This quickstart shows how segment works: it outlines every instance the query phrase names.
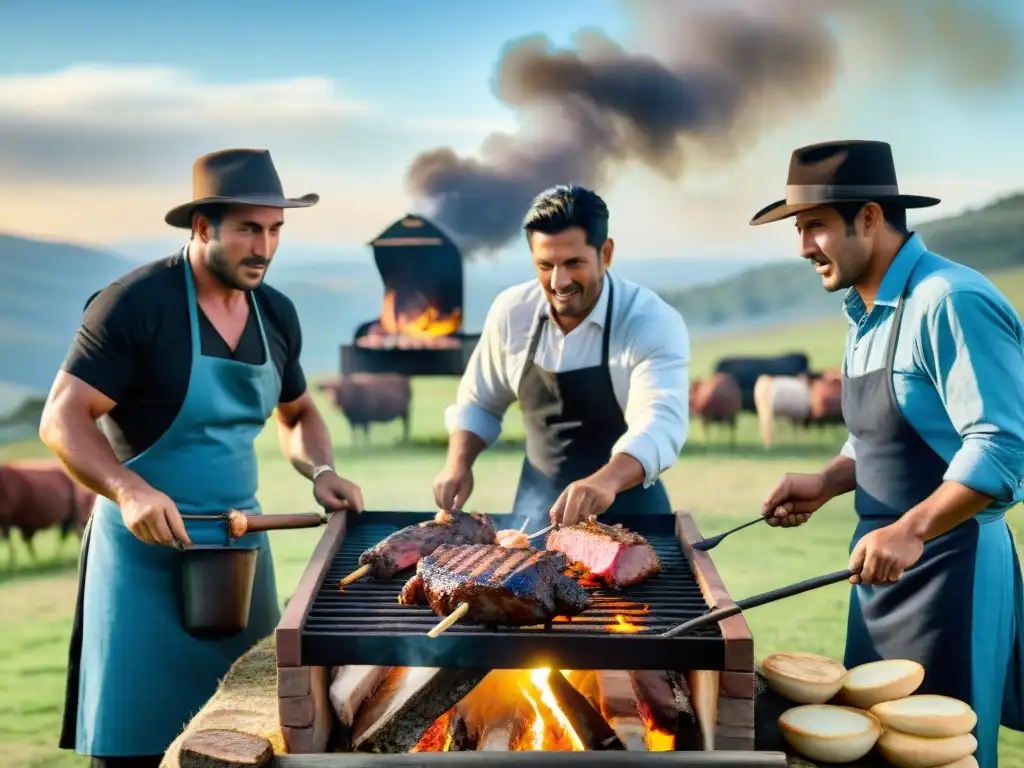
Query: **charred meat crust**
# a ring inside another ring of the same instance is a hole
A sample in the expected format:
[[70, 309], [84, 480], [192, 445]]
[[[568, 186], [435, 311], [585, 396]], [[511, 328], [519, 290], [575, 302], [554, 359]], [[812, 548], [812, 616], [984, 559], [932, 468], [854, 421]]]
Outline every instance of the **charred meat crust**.
[[370, 565], [369, 577], [374, 580], [383, 581], [390, 580], [401, 571], [413, 566], [423, 557], [432, 553], [441, 545], [476, 544], [497, 544], [496, 530], [490, 518], [485, 515], [454, 510], [442, 510], [431, 520], [408, 526], [391, 534], [363, 553], [359, 559], [359, 565]]
[[560, 615], [579, 616], [590, 604], [590, 596], [577, 582], [563, 573], [568, 564], [564, 554], [535, 549], [511, 549], [495, 545], [443, 545], [420, 561], [417, 572], [403, 588], [399, 601], [404, 604], [428, 603], [437, 615], [448, 616], [463, 602], [470, 606], [461, 623], [489, 623], [507, 626], [527, 626], [545, 623]]

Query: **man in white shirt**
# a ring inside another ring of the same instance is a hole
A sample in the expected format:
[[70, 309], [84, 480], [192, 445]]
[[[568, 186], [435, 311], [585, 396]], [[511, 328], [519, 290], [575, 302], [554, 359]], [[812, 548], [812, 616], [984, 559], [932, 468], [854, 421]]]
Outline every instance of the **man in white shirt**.
[[497, 440], [508, 405], [518, 400], [526, 428], [526, 453], [513, 510], [512, 526], [534, 531], [551, 524], [570, 525], [608, 511], [626, 514], [671, 514], [671, 506], [659, 476], [676, 462], [687, 435], [689, 416], [689, 336], [681, 315], [651, 291], [610, 274], [614, 245], [608, 234], [608, 207], [596, 193], [577, 186], [558, 186], [537, 196], [525, 218], [524, 227], [538, 279], [508, 288], [497, 297], [487, 315], [482, 335], [460, 383], [456, 403], [446, 410], [446, 424], [450, 437], [446, 464], [434, 482], [435, 501], [440, 508], [464, 507], [473, 489], [473, 465], [478, 455]]

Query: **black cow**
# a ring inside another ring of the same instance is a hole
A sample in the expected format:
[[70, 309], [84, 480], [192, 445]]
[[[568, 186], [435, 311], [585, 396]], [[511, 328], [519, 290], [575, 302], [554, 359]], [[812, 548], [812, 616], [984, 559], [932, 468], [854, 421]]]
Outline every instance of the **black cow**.
[[796, 352], [772, 357], [736, 357], [720, 359], [715, 368], [715, 373], [725, 373], [731, 375], [737, 382], [741, 390], [743, 411], [756, 413], [753, 394], [755, 382], [761, 375], [784, 376], [793, 376], [808, 373], [810, 361], [806, 354]]

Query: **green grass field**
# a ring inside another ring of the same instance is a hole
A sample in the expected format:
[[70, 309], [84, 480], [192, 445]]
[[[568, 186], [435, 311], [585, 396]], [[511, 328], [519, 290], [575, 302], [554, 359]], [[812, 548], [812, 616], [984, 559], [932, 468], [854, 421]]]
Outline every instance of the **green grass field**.
[[[30, 564], [25, 550], [17, 545], [15, 570], [6, 570], [6, 554], [0, 555], [0, 766], [23, 768], [84, 766], [86, 761], [56, 749], [62, 711], [67, 643], [74, 601], [77, 540], [60, 543], [53, 535], [39, 537], [40, 563]], [[705, 444], [702, 429], [695, 428], [679, 462], [664, 478], [675, 507], [693, 511], [704, 535], [720, 532], [757, 514], [762, 499], [783, 471], [813, 471], [838, 450], [845, 433], [792, 435], [783, 430], [771, 453], [760, 448], [753, 417], [743, 418], [737, 450], [731, 453], [720, 436]], [[361, 484], [370, 509], [432, 510], [431, 481], [443, 462], [443, 408], [454, 397], [454, 379], [415, 381], [413, 446], [398, 447], [399, 425], [377, 426], [372, 433], [372, 446], [355, 448], [343, 419], [320, 401], [332, 430], [340, 472]], [[736, 599], [801, 579], [846, 567], [848, 542], [855, 520], [850, 498], [829, 504], [807, 525], [795, 530], [753, 529], [738, 534], [713, 551], [715, 561], [731, 594]], [[748, 612], [758, 657], [778, 650], [804, 650], [842, 658], [848, 590], [845, 585], [836, 585]], [[843, 324], [835, 320], [694, 344], [694, 375], [705, 375], [719, 356], [740, 353], [768, 354], [789, 349], [808, 350], [815, 368], [836, 365], [842, 356]], [[476, 472], [476, 489], [468, 509], [500, 514], [511, 506], [521, 458], [521, 422], [515, 410], [507, 417], [505, 442], [481, 457]], [[273, 427], [259, 437], [262, 504], [270, 512], [315, 510], [309, 485], [282, 459]], [[316, 531], [277, 532], [273, 538], [281, 595], [291, 594], [320, 532]], [[1024, 735], [1004, 732], [1000, 758], [1003, 766], [1024, 766]], [[39, 443], [0, 446], [0, 460], [47, 454]], [[1024, 309], [1024, 274], [1008, 274], [999, 281], [1020, 309]], [[1022, 518], [1019, 507], [1011, 513], [1010, 524], [1018, 530]]]

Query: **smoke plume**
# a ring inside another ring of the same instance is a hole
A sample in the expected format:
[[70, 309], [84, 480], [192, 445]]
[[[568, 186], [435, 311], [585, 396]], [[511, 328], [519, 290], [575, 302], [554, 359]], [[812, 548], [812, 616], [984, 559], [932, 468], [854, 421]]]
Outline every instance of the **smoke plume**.
[[832, 24], [836, 20], [861, 50], [864, 67], [928, 68], [963, 90], [1000, 83], [1018, 71], [1019, 53], [999, 20], [959, 1], [824, 0], [813, 4], [791, 0], [761, 0], [755, 2], [636, 0], [628, 4], [651, 51], [627, 51], [597, 31], [578, 34], [574, 50], [557, 50], [541, 35], [512, 42], [501, 55], [494, 82], [496, 96], [519, 116], [523, 128], [515, 135], [493, 134], [485, 141], [478, 158], [462, 157], [446, 146], [420, 154], [407, 171], [407, 186], [428, 215], [449, 231], [466, 254], [502, 248], [521, 232], [521, 220], [535, 194], [557, 183], [578, 183], [600, 189], [619, 165], [637, 161], [667, 179], [679, 179], [685, 170], [685, 153], [706, 147], [731, 148], [750, 143], [789, 112], [805, 112], [831, 91], [843, 58]]

